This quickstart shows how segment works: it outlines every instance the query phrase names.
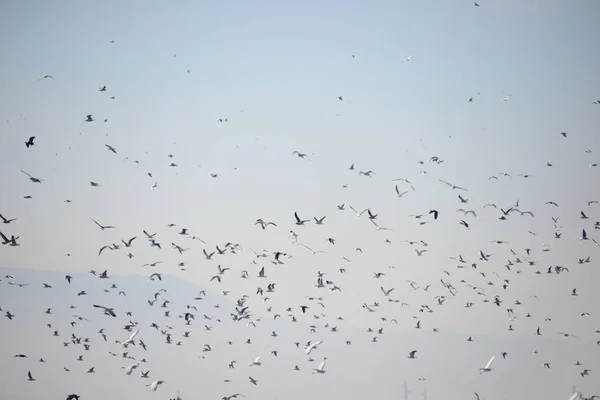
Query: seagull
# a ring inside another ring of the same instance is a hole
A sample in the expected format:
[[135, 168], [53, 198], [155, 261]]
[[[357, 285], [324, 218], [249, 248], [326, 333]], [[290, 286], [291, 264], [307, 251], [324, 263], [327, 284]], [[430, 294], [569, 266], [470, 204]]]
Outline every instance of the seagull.
[[401, 192], [399, 190], [398, 185], [395, 185], [395, 190], [398, 198], [404, 197], [403, 196], [407, 193], [408, 193], [407, 191]]
[[313, 373], [325, 373], [326, 371], [324, 370], [326, 363], [327, 358], [326, 357], [322, 357], [321, 361], [317, 368], [315, 368]]
[[123, 239], [121, 240], [125, 246], [126, 247], [131, 247], [132, 242], [136, 239], [136, 237], [132, 237], [134, 238], [129, 239], [126, 243]]
[[256, 358], [251, 362], [250, 362], [248, 366], [250, 367], [255, 366], [259, 366], [263, 364], [261, 362], [262, 356], [259, 356]]
[[137, 335], [139, 332], [139, 330], [137, 330], [133, 332], [129, 337], [123, 344], [124, 347], [131, 343], [134, 343], [134, 339]]
[[158, 278], [159, 282], [160, 280], [161, 282], [162, 278], [160, 273], [154, 273], [150, 275], [149, 280], [149, 281], [153, 281], [155, 280], [154, 277]]
[[110, 308], [99, 305], [92, 305], [96, 308], [100, 308], [103, 309], [105, 314], [108, 315], [113, 316], [111, 317], [116, 317], [116, 315], [113, 308]]
[[0, 214], [0, 218], [4, 224], [8, 224], [12, 222], [17, 220], [17, 218], [9, 219], [6, 218]]
[[301, 220], [298, 215], [297, 212], [294, 212], [294, 215], [296, 220], [295, 224], [298, 225], [304, 225], [305, 223], [311, 221], [309, 220]]
[[43, 181], [39, 179], [32, 176], [28, 173], [22, 170], [20, 171], [22, 172], [28, 176], [31, 182], [37, 183], [41, 183]]
[[97, 221], [90, 217], [91, 220], [97, 225], [101, 228], [101, 230], [117, 228], [114, 226], [104, 226], [97, 222]]
[[484, 372], [488, 372], [492, 371], [492, 370], [491, 366], [495, 359], [495, 356], [492, 356], [488, 362], [485, 367], [479, 369], [480, 373], [480, 374]]
[[304, 158], [309, 159], [307, 155], [308, 154], [301, 153], [297, 151], [293, 151], [292, 154], [293, 155], [295, 155], [299, 157], [299, 158], [306, 159]]
[[382, 230], [393, 230], [390, 228], [386, 228], [378, 226], [378, 225], [373, 219], [369, 219], [375, 226], [377, 231]]
[[0, 237], [1, 237], [3, 241], [2, 244], [6, 245], [7, 244], [13, 247], [19, 246], [21, 245], [17, 243], [16, 240], [19, 239], [19, 236], [16, 237], [13, 235], [12, 234], [10, 239], [1, 232], [0, 233]]
[[312, 255], [316, 255], [318, 253], [326, 253], [325, 251], [315, 250], [301, 243], [298, 244], [311, 251]]
[[255, 225], [259, 224], [264, 231], [269, 225], [277, 226], [275, 223], [271, 222], [266, 222], [261, 219], [257, 219], [257, 220], [254, 225]]
[[460, 187], [445, 181], [441, 179], [437, 179], [441, 182], [449, 186], [454, 190], [455, 189], [467, 191], [467, 189]]
[[349, 206], [350, 209], [355, 212], [357, 217], [359, 217], [363, 215], [363, 214], [369, 210], [369, 208], [366, 209], [360, 212], [360, 213], [357, 211], [351, 206]]
[[318, 348], [316, 347], [324, 342], [322, 341], [318, 341], [316, 342], [315, 342], [306, 346], [305, 350], [305, 354], [308, 355], [315, 349]]
[[157, 381], [155, 381], [148, 385], [145, 385], [148, 387], [149, 385], [150, 389], [150, 390], [155, 391], [157, 390], [158, 386], [164, 383], [165, 383], [165, 381], [159, 380]]

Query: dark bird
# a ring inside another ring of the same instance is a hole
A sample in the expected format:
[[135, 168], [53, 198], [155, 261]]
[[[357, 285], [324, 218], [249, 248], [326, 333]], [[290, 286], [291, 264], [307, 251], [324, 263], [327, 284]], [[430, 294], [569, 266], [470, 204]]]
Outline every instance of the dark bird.
[[25, 142], [26, 147], [29, 148], [30, 146], [34, 146], [35, 145], [34, 142], [35, 136], [31, 136], [28, 140], [28, 141]]
[[2, 222], [6, 224], [8, 224], [12, 222], [13, 221], [17, 220], [17, 218], [8, 219], [6, 218], [0, 214], [0, 219], [2, 219]]
[[90, 217], [91, 220], [97, 225], [102, 229], [100, 230], [111, 229], [116, 227], [114, 226], [104, 226], [97, 222], [97, 221]]
[[100, 308], [103, 309], [105, 314], [108, 315], [113, 316], [111, 317], [116, 317], [116, 315], [113, 308], [110, 308], [99, 305], [92, 305], [96, 308]]
[[295, 225], [304, 225], [305, 223], [311, 221], [309, 220], [301, 220], [298, 215], [296, 211], [294, 214], [296, 221]]
[[22, 170], [20, 171], [22, 172], [28, 176], [30, 181], [31, 181], [35, 183], [41, 183], [41, 180], [32, 176], [26, 172]]

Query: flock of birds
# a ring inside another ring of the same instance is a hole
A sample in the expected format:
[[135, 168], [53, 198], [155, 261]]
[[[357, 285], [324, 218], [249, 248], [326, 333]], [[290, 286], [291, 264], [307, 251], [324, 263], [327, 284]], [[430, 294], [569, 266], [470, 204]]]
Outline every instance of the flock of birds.
[[[90, 351], [98, 340], [111, 344], [110, 356], [123, 358], [122, 373], [128, 375], [138, 374], [149, 391], [159, 391], [168, 381], [150, 375], [151, 348], [160, 344], [180, 346], [197, 330], [211, 331], [219, 329], [220, 319], [209, 316], [211, 308], [201, 302], [209, 289], [227, 297], [233, 290], [223, 289], [229, 280], [238, 279], [249, 291], [239, 294], [229, 314], [231, 321], [247, 329], [259, 328], [266, 314], [280, 325], [310, 319], [309, 339], [290, 342], [290, 352], [311, 362], [309, 373], [326, 376], [328, 341], [342, 340], [346, 346], [352, 346], [352, 341], [331, 336], [321, 340], [317, 336], [344, 330], [337, 325], [347, 317], [330, 315], [325, 312], [332, 297], [348, 295], [338, 281], [348, 274], [356, 274], [358, 269], [351, 267], [357, 256], [370, 252], [367, 247], [355, 247], [353, 254], [339, 254], [339, 265], [317, 272], [311, 294], [296, 304], [282, 304], [277, 299], [279, 283], [269, 278], [271, 272], [304, 257], [316, 257], [322, 253], [334, 253], [306, 245], [316, 234], [311, 226], [329, 225], [328, 215], [307, 216], [302, 210], [289, 209], [289, 221], [258, 218], [254, 221], [256, 232], [275, 230], [287, 236], [287, 248], [256, 251], [242, 243], [210, 243], [176, 222], [165, 227], [169, 234], [180, 239], [164, 241], [161, 232], [152, 232], [143, 227], [127, 236], [115, 226], [90, 216], [88, 222], [107, 234], [116, 233], [104, 243], [99, 243], [94, 257], [103, 257], [109, 252], [123, 252], [130, 261], [135, 257], [134, 251], [166, 251], [169, 245], [180, 257], [190, 250], [215, 268], [202, 291], [186, 305], [176, 304], [169, 299], [167, 290], [159, 287], [149, 299], [132, 299], [119, 285], [119, 278], [109, 275], [109, 269], [88, 272], [96, 277], [104, 292], [111, 295], [72, 315], [67, 335], [50, 322], [44, 322], [50, 336], [64, 338], [55, 345]], [[430, 329], [443, 336], [443, 327], [425, 328], [428, 313], [444, 312], [452, 302], [466, 309], [480, 306], [505, 309], [507, 330], [515, 331], [521, 320], [536, 320], [536, 328], [530, 332], [531, 336], [554, 335], [569, 339], [579, 339], [578, 335], [552, 325], [552, 316], [532, 315], [526, 301], [518, 299], [509, 289], [514, 282], [532, 275], [582, 274], [570, 265], [541, 265], [540, 255], [560, 246], [563, 230], [557, 215], [552, 217], [553, 229], [549, 232], [534, 232], [525, 226], [539, 213], [516, 200], [513, 204], [474, 204], [469, 199], [470, 189], [442, 179], [433, 179], [440, 189], [452, 192], [456, 200], [456, 210], [452, 216], [442, 209], [426, 209], [407, 216], [418, 226], [433, 224], [445, 219], [455, 219], [457, 229], [474, 230], [481, 213], [501, 221], [521, 217], [523, 228], [532, 237], [542, 236], [556, 242], [551, 246], [540, 240], [540, 249], [522, 248], [509, 241], [489, 238], [492, 245], [497, 246], [493, 252], [467, 249], [447, 256], [455, 268], [427, 282], [393, 280], [392, 273], [365, 266], [371, 277], [363, 285], [373, 284], [380, 297], [362, 303], [362, 312], [377, 315], [381, 324], [409, 324], [418, 330]], [[599, 244], [591, 232], [600, 231], [599, 202], [594, 199], [585, 199], [578, 211], [566, 211], [581, 221], [578, 239], [589, 246], [590, 252]], [[26, 250], [27, 235], [19, 232], [19, 217], [8, 210], [0, 210], [1, 252]], [[362, 209], [341, 203], [327, 206], [327, 213], [352, 213], [378, 232], [389, 232], [395, 229], [390, 222], [381, 222], [378, 211], [370, 207]], [[164, 321], [142, 326], [131, 311], [115, 307], [116, 300], [111, 296], [160, 308]], [[20, 283], [13, 273], [0, 276], [0, 290], [6, 293], [5, 284], [20, 290], [29, 287], [45, 290], [63, 290], [59, 285], [78, 286], [78, 280], [68, 273], [60, 283], [34, 282]], [[263, 365], [265, 355], [242, 362], [247, 370], [245, 386], [236, 381], [239, 392], [225, 392], [220, 400], [252, 397], [251, 388], [260, 384], [252, 372]], [[421, 239], [406, 239], [399, 242], [381, 235], [381, 241], [391, 246], [408, 244], [416, 257], [426, 257], [432, 245]], [[117, 319], [127, 334], [103, 328], [96, 332], [82, 332], [78, 330], [87, 320]], [[390, 195], [402, 199], [416, 191], [413, 179], [390, 179]], [[34, 361], [45, 363], [44, 359], [20, 352], [13, 357], [24, 361], [23, 379], [35, 384], [37, 375]], [[488, 362], [472, 372], [482, 374], [494, 373], [494, 364], [511, 362], [508, 352], [491, 355]], [[428, 176], [427, 166], [440, 166], [446, 161], [436, 155], [419, 160], [420, 176]], [[595, 379], [593, 370], [577, 360], [573, 360], [578, 379]], [[344, 168], [363, 179], [380, 179], [376, 172], [370, 169], [358, 170], [351, 164]], [[13, 323], [24, 317], [0, 304], [4, 318], [2, 324]], [[36, 136], [22, 138], [26, 151], [43, 151], [43, 145], [36, 144]], [[162, 283], [168, 273], [154, 270], [147, 275], [149, 285]], [[384, 315], [383, 308], [390, 305], [411, 310], [411, 316], [402, 321], [399, 310]], [[378, 343], [385, 327], [367, 328], [372, 343]], [[585, 268], [592, 263], [593, 256], [587, 255], [573, 259], [573, 264]], [[429, 303], [415, 305], [408, 299], [416, 292], [429, 297]], [[289, 152], [299, 163], [312, 161], [308, 154], [296, 150]], [[598, 318], [596, 304], [592, 309], [575, 311], [583, 318]], [[45, 181], [19, 168], [31, 183], [45, 187]], [[575, 392], [569, 400], [592, 400], [600, 396]], [[503, 172], [489, 177], [489, 181], [511, 180], [513, 175]], [[600, 350], [600, 328], [590, 333], [599, 338], [590, 347], [590, 352]], [[64, 393], [67, 400], [85, 400], [86, 393]], [[107, 142], [102, 150], [121, 156], [116, 146]], [[419, 349], [411, 349], [405, 356], [410, 360], [420, 359]], [[323, 241], [331, 249], [336, 249], [337, 238], [328, 237]], [[241, 260], [225, 265], [218, 260], [226, 255]], [[200, 350], [203, 355], [212, 353], [214, 344], [205, 344]], [[160, 268], [164, 261], [144, 263], [143, 268]], [[95, 123], [94, 113], [82, 116], [82, 123]], [[88, 288], [78, 287], [75, 299], [88, 295]], [[540, 206], [558, 210], [560, 206], [552, 200]], [[564, 295], [578, 297], [577, 288], [568, 288]], [[168, 155], [170, 168], [177, 168], [173, 153]], [[227, 360], [228, 369], [234, 370], [239, 360]], [[551, 369], [550, 361], [539, 362], [539, 368]], [[303, 374], [306, 370], [296, 363], [291, 369]], [[56, 313], [51, 307], [38, 310], [48, 315]], [[53, 75], [44, 75], [37, 81], [56, 80]], [[102, 189], [102, 183], [89, 181], [90, 187]], [[560, 130], [557, 135], [566, 141], [570, 136]], [[178, 316], [178, 322], [170, 322], [171, 311]], [[97, 372], [93, 366], [84, 370], [88, 375]], [[177, 267], [185, 272], [186, 262], [178, 262]], [[345, 102], [344, 96], [334, 96], [333, 101]], [[102, 85], [98, 92], [109, 92], [108, 86]], [[217, 123], [227, 123], [229, 118], [219, 117]], [[281, 350], [271, 350], [270, 355], [276, 357]], [[279, 336], [275, 330], [267, 333], [274, 338]], [[210, 178], [219, 179], [221, 174], [211, 173]], [[530, 174], [519, 174], [522, 179], [532, 178]], [[158, 182], [153, 182], [151, 190], [159, 189]], [[404, 299], [393, 297], [402, 290]], [[469, 342], [475, 341], [472, 334], [464, 339]], [[71, 314], [76, 305], [64, 311]], [[511, 100], [507, 95], [500, 102]], [[234, 344], [223, 337], [225, 344]], [[33, 197], [25, 194], [24, 201]], [[182, 400], [178, 391], [175, 399]], [[245, 344], [252, 345], [251, 338]], [[223, 383], [235, 383], [228, 379]]]

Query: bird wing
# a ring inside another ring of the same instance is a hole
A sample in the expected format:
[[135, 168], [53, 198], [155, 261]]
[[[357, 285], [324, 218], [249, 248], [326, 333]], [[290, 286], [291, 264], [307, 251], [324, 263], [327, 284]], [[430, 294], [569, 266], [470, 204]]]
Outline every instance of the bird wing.
[[490, 367], [494, 361], [495, 360], [495, 356], [492, 356], [491, 358], [486, 365], [485, 369], [486, 367], [486, 369], [490, 368]]

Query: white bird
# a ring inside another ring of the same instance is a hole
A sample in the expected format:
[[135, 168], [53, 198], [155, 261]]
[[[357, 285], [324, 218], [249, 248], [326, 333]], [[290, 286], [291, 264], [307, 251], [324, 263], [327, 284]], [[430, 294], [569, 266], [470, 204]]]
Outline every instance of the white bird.
[[313, 373], [325, 373], [326, 371], [324, 370], [326, 363], [326, 357], [322, 357], [322, 359], [320, 363], [317, 368], [315, 368]]
[[134, 339], [137, 335], [139, 332], [139, 330], [136, 330], [136, 331], [132, 333], [128, 339], [123, 343], [123, 346], [125, 346], [131, 343], [134, 343]]
[[255, 365], [258, 366], [262, 365], [261, 361], [262, 357], [263, 356], [259, 356], [248, 365], [250, 367]]
[[488, 372], [492, 370], [491, 366], [495, 359], [495, 356], [492, 356], [488, 362], [485, 367], [479, 369], [480, 373], [480, 374], [484, 372]]
[[156, 381], [155, 381], [148, 385], [145, 386], [149, 386], [152, 391], [156, 391], [159, 385], [165, 383], [165, 381], [160, 380]]
[[316, 347], [322, 343], [324, 342], [322, 341], [318, 341], [316, 342], [311, 344], [307, 346], [306, 346], [305, 350], [305, 354], [307, 355], [311, 355], [310, 354]]
[[124, 369], [127, 375], [131, 375], [132, 371], [136, 368], [140, 366], [139, 365], [138, 363], [133, 363], [135, 364], [131, 364], [125, 367], [122, 367], [122, 369]]

